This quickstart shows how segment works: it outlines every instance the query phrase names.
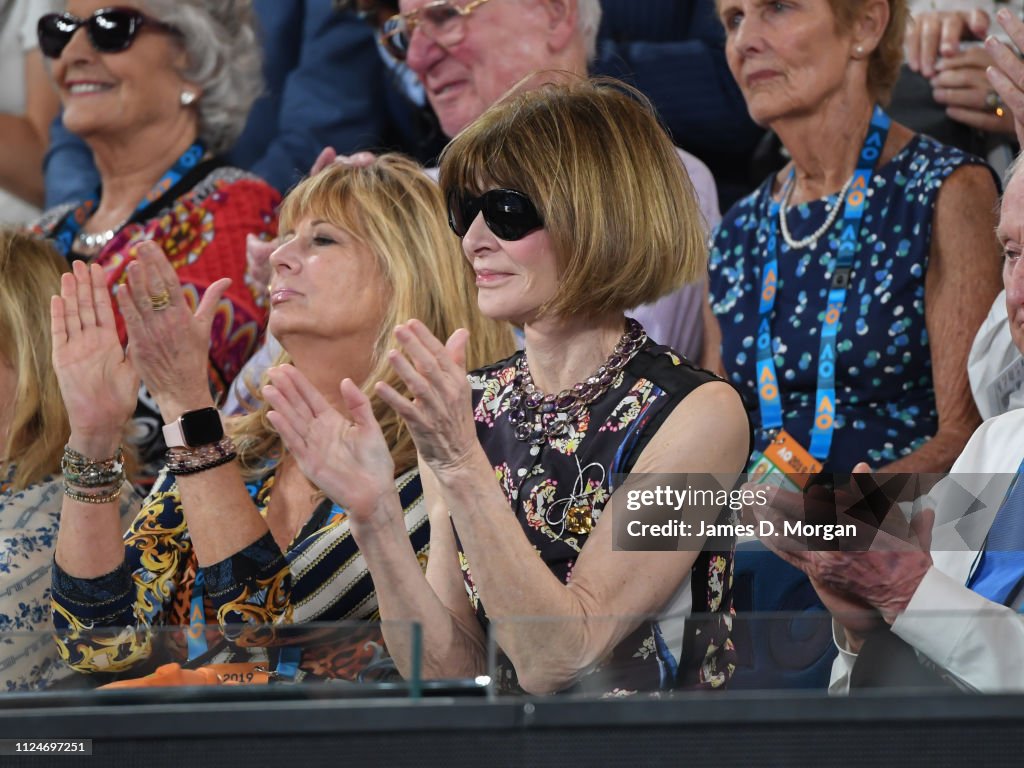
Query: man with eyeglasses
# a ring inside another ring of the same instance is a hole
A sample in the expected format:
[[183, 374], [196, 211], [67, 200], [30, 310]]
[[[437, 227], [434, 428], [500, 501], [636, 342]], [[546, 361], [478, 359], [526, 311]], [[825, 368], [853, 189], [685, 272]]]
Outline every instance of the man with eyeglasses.
[[[454, 136], [532, 72], [562, 71], [584, 76], [595, 54], [602, 9], [599, 0], [399, 0], [400, 13], [387, 21], [381, 29], [380, 41], [391, 56], [404, 62], [418, 75], [445, 135]], [[699, 310], [703, 284], [689, 286], [633, 313], [656, 339], [697, 360], [704, 336]], [[714, 178], [706, 166], [695, 157], [679, 149], [680, 156], [690, 176], [709, 228], [721, 220]]]

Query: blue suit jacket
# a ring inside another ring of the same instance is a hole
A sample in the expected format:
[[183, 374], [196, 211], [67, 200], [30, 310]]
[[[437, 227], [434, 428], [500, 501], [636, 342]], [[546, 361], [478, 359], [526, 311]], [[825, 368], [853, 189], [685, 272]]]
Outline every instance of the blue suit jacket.
[[718, 19], [713, 0], [602, 0], [603, 14], [598, 43], [598, 56], [591, 68], [593, 73], [618, 77], [636, 86], [651, 99], [677, 145], [697, 156], [709, 166], [718, 184], [722, 210], [728, 208], [742, 190], [752, 189], [748, 171], [750, 156], [764, 132], [750, 120], [744, 99], [727, 66], [724, 50], [724, 30]]

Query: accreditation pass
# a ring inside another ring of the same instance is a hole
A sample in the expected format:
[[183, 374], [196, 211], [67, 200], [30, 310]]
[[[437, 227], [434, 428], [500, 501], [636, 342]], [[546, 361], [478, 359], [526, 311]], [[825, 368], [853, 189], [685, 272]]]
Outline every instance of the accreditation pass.
[[0, 739], [0, 756], [63, 755], [92, 755], [92, 739]]

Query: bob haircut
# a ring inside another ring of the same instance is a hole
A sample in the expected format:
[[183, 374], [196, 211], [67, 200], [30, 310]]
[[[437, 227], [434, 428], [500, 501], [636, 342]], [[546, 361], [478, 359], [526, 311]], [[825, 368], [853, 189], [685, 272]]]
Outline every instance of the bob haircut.
[[144, 0], [145, 8], [157, 19], [179, 30], [181, 35], [179, 39], [186, 53], [188, 66], [179, 74], [202, 89], [197, 104], [199, 116], [199, 137], [213, 154], [220, 154], [230, 149], [244, 128], [253, 103], [263, 93], [262, 64], [262, 49], [257, 36], [251, 0]]
[[68, 265], [49, 243], [12, 229], [0, 229], [0, 365], [7, 365], [14, 369], [16, 384], [13, 401], [2, 406], [11, 417], [6, 442], [0, 446], [0, 468], [6, 476], [11, 464], [15, 465], [13, 484], [15, 489], [22, 490], [59, 471], [64, 446], [70, 434], [70, 427], [52, 363], [49, 309], [51, 297], [60, 292], [60, 275], [68, 270]]
[[[867, 84], [869, 92], [874, 100], [884, 105], [889, 105], [892, 92], [898, 79], [904, 58], [903, 46], [908, 16], [907, 0], [888, 0], [889, 8], [889, 20], [877, 47], [872, 51], [868, 61]], [[828, 0], [836, 21], [836, 28], [842, 34], [850, 33], [864, 4], [864, 0]]]
[[545, 314], [586, 317], [624, 311], [652, 301], [703, 275], [706, 268], [705, 225], [690, 181], [677, 152], [655, 116], [650, 102], [636, 90], [612, 79], [587, 80], [555, 73], [564, 82], [509, 94], [456, 136], [441, 155], [440, 183], [447, 199], [452, 192], [482, 193], [492, 188], [511, 188], [528, 195], [543, 219], [557, 258], [560, 283], [556, 296], [540, 310]]
[[[391, 293], [380, 298], [387, 307], [371, 354], [370, 375], [359, 385], [368, 396], [391, 451], [397, 474], [416, 466], [416, 450], [405, 424], [375, 393], [374, 384], [382, 380], [408, 397], [408, 390], [387, 361], [387, 352], [397, 347], [393, 331], [397, 324], [412, 318], [420, 319], [435, 336], [444, 340], [460, 327], [470, 331], [466, 355], [468, 367], [474, 368], [506, 358], [516, 350], [510, 324], [486, 319], [476, 307], [476, 288], [460, 250], [445, 223], [445, 209], [440, 189], [414, 161], [396, 154], [384, 154], [366, 167], [335, 164], [298, 184], [285, 199], [280, 210], [280, 232], [292, 231], [303, 219], [321, 219], [346, 230], [371, 251]], [[259, 407], [252, 413], [237, 419], [232, 431], [239, 446], [239, 456], [249, 478], [261, 473], [267, 456], [280, 455], [282, 443], [265, 417], [269, 408], [257, 392]], [[287, 353], [278, 362], [287, 361]]]

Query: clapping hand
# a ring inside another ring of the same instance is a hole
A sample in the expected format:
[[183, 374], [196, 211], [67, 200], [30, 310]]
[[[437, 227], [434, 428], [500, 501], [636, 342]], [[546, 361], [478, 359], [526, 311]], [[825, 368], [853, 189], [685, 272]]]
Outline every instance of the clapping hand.
[[952, 119], [976, 129], [992, 133], [1014, 135], [1014, 118], [999, 99], [997, 92], [993, 90], [986, 73], [994, 61], [987, 48], [973, 47], [963, 51], [944, 56], [936, 65], [936, 74], [931, 80], [935, 102], [946, 106], [946, 114]]
[[475, 450], [479, 450], [472, 410], [472, 397], [465, 366], [465, 353], [469, 335], [465, 329], [456, 330], [444, 345], [421, 322], [414, 319], [397, 327], [394, 334], [402, 349], [389, 352], [389, 363], [402, 379], [412, 396], [410, 400], [382, 381], [376, 385], [377, 394], [401, 416], [409, 428], [419, 455], [439, 477], [448, 471], [466, 466]]
[[208, 365], [211, 330], [217, 306], [232, 281], [226, 277], [218, 280], [207, 288], [194, 315], [175, 271], [158, 245], [152, 242], [139, 244], [136, 261], [129, 265], [127, 289], [118, 292], [118, 302], [128, 331], [130, 360], [158, 405], [165, 422], [173, 421], [184, 412], [214, 405], [209, 386]]
[[113, 455], [120, 442], [123, 427], [135, 410], [139, 386], [138, 377], [127, 359], [118, 337], [111, 300], [102, 267], [96, 264], [87, 267], [84, 262], [75, 261], [72, 273], [62, 275], [60, 295], [51, 299], [52, 360], [72, 429], [71, 447], [92, 458], [102, 459]]
[[342, 400], [347, 416], [335, 409], [298, 369], [290, 365], [282, 365], [269, 370], [270, 383], [263, 388], [264, 397], [271, 407], [268, 418], [305, 476], [335, 502], [345, 509], [354, 525], [373, 522], [378, 503], [385, 495], [394, 494], [394, 465], [386, 440], [374, 416], [369, 398], [348, 378], [341, 383]]
[[[834, 492], [812, 486], [804, 495], [778, 490], [769, 492], [769, 504], [748, 510], [757, 521], [769, 521], [775, 529], [775, 535], [762, 536], [763, 543], [783, 559], [806, 573], [822, 600], [839, 621], [856, 635], [868, 631], [882, 619], [891, 624], [906, 606], [931, 563], [930, 548], [933, 512], [926, 508], [908, 522], [899, 508], [888, 503], [886, 494], [875, 482], [864, 464], [855, 468], [854, 485]], [[827, 519], [831, 522], [855, 526], [856, 535], [826, 543], [819, 538], [803, 540], [782, 534], [786, 523], [803, 523]]]

